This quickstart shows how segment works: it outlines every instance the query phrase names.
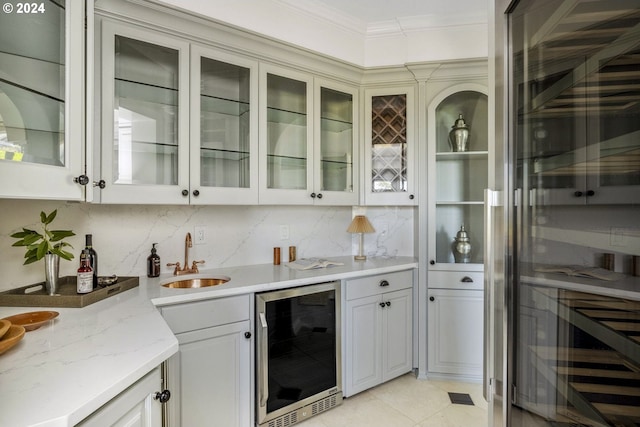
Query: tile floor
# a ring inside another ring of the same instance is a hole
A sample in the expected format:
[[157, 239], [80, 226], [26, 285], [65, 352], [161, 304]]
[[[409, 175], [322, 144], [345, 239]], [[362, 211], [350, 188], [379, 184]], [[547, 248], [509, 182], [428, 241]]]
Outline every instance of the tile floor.
[[[374, 388], [345, 399], [341, 405], [298, 424], [301, 427], [487, 427], [487, 404], [483, 397], [481, 384], [476, 384], [438, 380], [417, 380], [414, 374], [410, 373]], [[451, 403], [448, 392], [469, 394], [474, 403], [474, 406]]]

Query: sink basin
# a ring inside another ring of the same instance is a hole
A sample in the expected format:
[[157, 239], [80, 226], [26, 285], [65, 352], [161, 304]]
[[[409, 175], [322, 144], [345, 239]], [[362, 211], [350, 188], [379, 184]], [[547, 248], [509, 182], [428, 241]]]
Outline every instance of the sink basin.
[[215, 286], [228, 282], [230, 278], [226, 276], [218, 276], [220, 277], [201, 278], [181, 279], [171, 282], [161, 285], [168, 288], [199, 288]]

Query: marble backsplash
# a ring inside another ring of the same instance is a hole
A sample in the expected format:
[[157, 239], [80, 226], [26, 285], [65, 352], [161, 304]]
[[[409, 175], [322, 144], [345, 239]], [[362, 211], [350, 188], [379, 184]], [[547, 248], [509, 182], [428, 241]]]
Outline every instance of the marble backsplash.
[[[66, 240], [73, 245], [76, 258], [72, 261], [61, 261], [61, 276], [74, 275], [77, 268], [79, 254], [84, 245], [84, 234], [93, 233], [93, 243], [99, 255], [99, 275], [146, 275], [146, 259], [153, 243], [158, 243], [157, 247], [164, 273], [172, 270], [166, 263], [184, 260], [184, 240], [187, 232], [194, 234], [194, 226], [204, 226], [206, 243], [194, 245], [190, 252], [190, 260], [206, 260], [202, 269], [272, 262], [273, 246], [282, 247], [282, 262], [288, 261], [288, 246], [297, 246], [297, 258], [341, 256], [358, 253], [358, 238], [345, 231], [351, 220], [354, 208], [359, 213], [365, 208], [301, 206], [203, 206], [105, 205], [51, 201], [13, 200], [2, 199], [0, 203], [2, 218], [0, 226], [0, 268], [3, 278], [0, 282], [0, 291], [10, 289], [44, 280], [44, 269], [42, 261], [23, 267], [24, 249], [11, 246], [15, 240], [9, 236], [23, 227], [39, 229], [39, 213], [58, 209], [58, 216], [52, 225], [54, 229], [72, 229], [77, 235]], [[369, 256], [414, 256], [414, 209], [409, 207], [367, 207], [365, 213], [376, 229], [375, 233], [365, 235], [365, 253]], [[282, 240], [280, 234], [281, 225], [289, 226], [289, 239]]]

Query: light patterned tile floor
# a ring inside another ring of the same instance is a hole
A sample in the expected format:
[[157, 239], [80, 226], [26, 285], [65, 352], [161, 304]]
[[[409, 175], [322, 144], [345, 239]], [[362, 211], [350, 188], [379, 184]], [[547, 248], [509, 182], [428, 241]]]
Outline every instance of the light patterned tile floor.
[[[434, 380], [418, 380], [412, 372], [374, 388], [345, 399], [342, 405], [300, 423], [299, 427], [487, 427], [487, 404], [483, 397], [481, 384]], [[461, 393], [469, 393], [475, 405], [451, 404], [448, 392]]]

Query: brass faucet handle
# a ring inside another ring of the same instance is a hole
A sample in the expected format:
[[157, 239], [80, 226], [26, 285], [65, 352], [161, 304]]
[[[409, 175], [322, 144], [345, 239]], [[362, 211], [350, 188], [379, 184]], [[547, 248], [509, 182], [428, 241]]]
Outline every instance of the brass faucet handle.
[[174, 272], [174, 273], [172, 274], [177, 275], [180, 270], [180, 262], [175, 262], [177, 263], [168, 263], [167, 266], [170, 267], [175, 267]]
[[192, 263], [192, 268], [191, 268], [194, 273], [198, 273], [199, 271], [197, 265], [198, 264], [204, 264], [205, 261], [204, 260], [196, 261], [194, 260]]

